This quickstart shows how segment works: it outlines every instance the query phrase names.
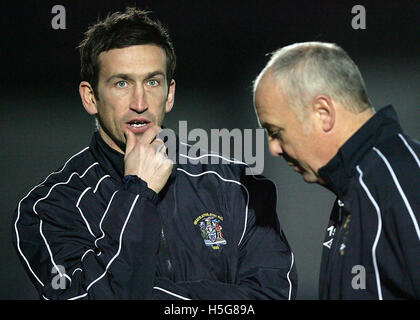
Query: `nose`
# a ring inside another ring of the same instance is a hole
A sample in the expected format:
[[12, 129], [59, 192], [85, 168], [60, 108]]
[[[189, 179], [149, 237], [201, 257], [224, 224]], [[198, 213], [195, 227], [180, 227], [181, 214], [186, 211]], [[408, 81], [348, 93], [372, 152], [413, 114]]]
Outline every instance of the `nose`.
[[274, 139], [269, 137], [269, 141], [268, 142], [269, 146], [269, 150], [271, 154], [272, 155], [277, 157], [282, 155], [283, 154], [283, 150], [280, 143], [277, 139]]
[[146, 100], [146, 96], [143, 87], [140, 85], [136, 85], [133, 90], [131, 99], [130, 104], [130, 109], [131, 109], [139, 113], [141, 113], [148, 109], [147, 101]]

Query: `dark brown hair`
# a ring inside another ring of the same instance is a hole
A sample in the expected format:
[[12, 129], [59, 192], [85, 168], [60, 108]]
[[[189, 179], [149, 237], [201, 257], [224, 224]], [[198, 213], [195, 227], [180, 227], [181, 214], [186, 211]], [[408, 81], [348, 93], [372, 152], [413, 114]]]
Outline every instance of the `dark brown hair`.
[[159, 20], [153, 20], [148, 17], [149, 11], [144, 11], [131, 7], [127, 7], [124, 12], [117, 12], [110, 14], [103, 20], [99, 20], [85, 32], [84, 38], [77, 48], [79, 50], [81, 61], [81, 79], [90, 83], [94, 90], [96, 98], [98, 98], [97, 91], [99, 68], [99, 63], [98, 58], [101, 52], [117, 48], [123, 48], [135, 45], [155, 44], [165, 50], [167, 65], [166, 69], [168, 86], [174, 74], [176, 63], [176, 57], [174, 49], [167, 30], [164, 27]]

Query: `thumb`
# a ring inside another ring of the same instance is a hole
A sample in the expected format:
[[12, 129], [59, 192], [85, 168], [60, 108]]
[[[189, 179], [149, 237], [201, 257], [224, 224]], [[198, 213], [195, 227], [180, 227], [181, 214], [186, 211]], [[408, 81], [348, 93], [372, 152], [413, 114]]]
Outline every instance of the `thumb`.
[[128, 129], [124, 130], [124, 135], [126, 139], [126, 144], [125, 155], [129, 154], [132, 150], [136, 144], [137, 140], [135, 134]]

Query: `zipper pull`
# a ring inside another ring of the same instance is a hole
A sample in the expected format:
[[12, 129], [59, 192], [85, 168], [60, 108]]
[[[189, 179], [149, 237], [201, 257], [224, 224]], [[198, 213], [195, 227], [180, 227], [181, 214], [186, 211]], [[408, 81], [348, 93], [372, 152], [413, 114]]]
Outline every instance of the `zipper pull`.
[[339, 199], [337, 199], [337, 201], [339, 208], [339, 223], [341, 226], [342, 218], [342, 208], [344, 207], [344, 203]]

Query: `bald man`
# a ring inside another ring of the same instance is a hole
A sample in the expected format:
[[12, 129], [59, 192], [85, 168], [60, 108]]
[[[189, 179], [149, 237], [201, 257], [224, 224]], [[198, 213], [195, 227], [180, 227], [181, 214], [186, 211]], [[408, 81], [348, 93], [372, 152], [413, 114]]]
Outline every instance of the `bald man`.
[[319, 183], [335, 193], [337, 197], [331, 215], [324, 242], [319, 285], [320, 299], [420, 299], [420, 187], [420, 143], [404, 134], [392, 105], [375, 112], [368, 98], [364, 82], [358, 68], [345, 51], [335, 44], [315, 42], [291, 44], [276, 51], [254, 82], [254, 104], [260, 125], [267, 131], [271, 155], [284, 157], [288, 164], [309, 183]]

